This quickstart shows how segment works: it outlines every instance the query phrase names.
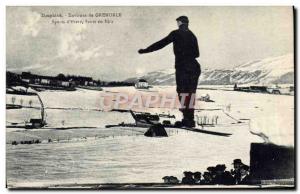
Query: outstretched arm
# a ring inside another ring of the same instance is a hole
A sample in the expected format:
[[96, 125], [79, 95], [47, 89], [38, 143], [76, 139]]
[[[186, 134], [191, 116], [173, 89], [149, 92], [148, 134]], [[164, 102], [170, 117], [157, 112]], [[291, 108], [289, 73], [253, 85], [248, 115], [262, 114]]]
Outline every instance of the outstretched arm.
[[161, 49], [172, 42], [173, 42], [173, 33], [171, 32], [168, 36], [157, 42], [151, 45], [145, 49], [141, 49], [138, 51], [140, 54], [152, 52], [157, 50]]

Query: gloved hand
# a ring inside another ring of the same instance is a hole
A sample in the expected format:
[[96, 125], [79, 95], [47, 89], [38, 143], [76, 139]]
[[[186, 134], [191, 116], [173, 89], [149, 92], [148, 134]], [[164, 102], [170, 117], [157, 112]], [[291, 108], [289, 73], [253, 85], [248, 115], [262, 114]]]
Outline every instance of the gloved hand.
[[138, 52], [139, 54], [143, 54], [146, 53], [146, 50], [144, 49], [139, 49]]

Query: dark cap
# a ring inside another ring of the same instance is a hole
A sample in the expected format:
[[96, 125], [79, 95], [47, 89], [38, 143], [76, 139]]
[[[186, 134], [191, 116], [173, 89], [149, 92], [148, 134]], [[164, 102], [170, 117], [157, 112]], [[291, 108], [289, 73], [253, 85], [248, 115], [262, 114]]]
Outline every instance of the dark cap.
[[250, 167], [248, 165], [244, 165], [240, 168], [247, 171], [249, 171]]
[[206, 171], [203, 173], [203, 177], [206, 176], [211, 176], [211, 173], [210, 173]]
[[181, 21], [183, 23], [189, 23], [188, 17], [186, 16], [181, 16], [177, 18], [176, 21]]
[[207, 171], [212, 172], [216, 171], [215, 170], [215, 167], [211, 166], [207, 168]]
[[183, 172], [185, 176], [192, 176], [194, 174], [190, 171], [185, 171]]
[[194, 172], [193, 175], [196, 176], [200, 176], [201, 178], [201, 172], [197, 171], [198, 172]]
[[218, 164], [215, 168], [216, 171], [224, 171], [226, 168], [227, 167], [223, 164]]
[[234, 159], [232, 164], [243, 164], [241, 161], [241, 159]]

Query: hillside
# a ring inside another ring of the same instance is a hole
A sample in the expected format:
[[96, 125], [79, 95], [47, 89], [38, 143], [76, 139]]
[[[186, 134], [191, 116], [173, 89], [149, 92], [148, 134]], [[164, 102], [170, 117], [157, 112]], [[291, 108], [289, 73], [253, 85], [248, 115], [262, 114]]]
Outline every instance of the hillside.
[[[293, 54], [282, 55], [282, 56], [266, 58], [266, 59], [251, 61], [238, 66], [232, 69], [203, 69], [200, 79], [200, 84], [211, 85], [217, 85], [242, 84], [294, 84], [294, 63]], [[175, 85], [175, 69], [165, 69], [148, 73], [144, 76], [132, 78], [127, 79], [126, 82], [134, 82], [141, 78], [146, 80], [152, 85]]]

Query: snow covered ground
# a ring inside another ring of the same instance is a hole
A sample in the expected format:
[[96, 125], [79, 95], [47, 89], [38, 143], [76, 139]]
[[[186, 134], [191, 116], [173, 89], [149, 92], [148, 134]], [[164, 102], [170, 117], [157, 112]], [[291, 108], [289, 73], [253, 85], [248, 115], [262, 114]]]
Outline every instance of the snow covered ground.
[[[215, 103], [209, 102], [198, 102], [197, 106], [200, 110], [195, 112], [199, 118], [205, 116], [210, 117], [219, 116], [219, 125], [213, 128], [205, 127], [205, 129], [233, 133], [231, 137], [223, 137], [185, 131], [178, 129], [166, 129], [170, 137], [162, 138], [151, 138], [143, 136], [143, 129], [131, 130], [119, 128], [104, 129], [106, 124], [117, 124], [121, 122], [134, 122], [129, 113], [111, 112], [103, 112], [100, 101], [107, 94], [116, 94], [123, 92], [131, 94], [140, 93], [146, 95], [150, 93], [174, 93], [176, 87], [155, 87], [148, 90], [142, 90], [138, 91], [134, 87], [106, 88], [102, 91], [79, 90], [72, 92], [53, 91], [41, 92], [40, 95], [45, 105], [46, 119], [49, 128], [64, 127], [91, 127], [87, 128], [66, 130], [40, 129], [29, 131], [22, 129], [7, 128], [7, 143], [14, 140], [60, 138], [59, 142], [14, 146], [7, 144], [7, 180], [9, 186], [36, 186], [66, 183], [105, 183], [140, 182], [162, 182], [162, 177], [168, 175], [182, 177], [182, 172], [186, 170], [197, 171], [203, 171], [209, 166], [224, 162], [229, 170], [234, 158], [240, 158], [249, 165], [250, 142], [262, 142], [262, 139], [249, 132], [262, 133], [268, 136], [270, 141], [279, 145], [294, 146], [294, 96], [261, 94], [218, 90], [206, 90], [202, 89], [197, 91], [197, 97], [207, 93]], [[39, 118], [40, 110], [36, 108], [24, 108], [7, 110], [7, 124], [14, 122], [23, 122], [32, 118]], [[31, 99], [33, 107], [40, 107], [38, 99], [34, 97], [16, 96], [15, 104], [20, 104], [22, 98], [22, 104], [27, 106]], [[175, 109], [161, 108], [147, 108], [145, 111], [175, 114], [177, 119], [181, 119], [179, 111]], [[12, 95], [7, 95], [7, 104], [12, 103]], [[236, 119], [241, 119], [244, 123], [236, 124]]]

